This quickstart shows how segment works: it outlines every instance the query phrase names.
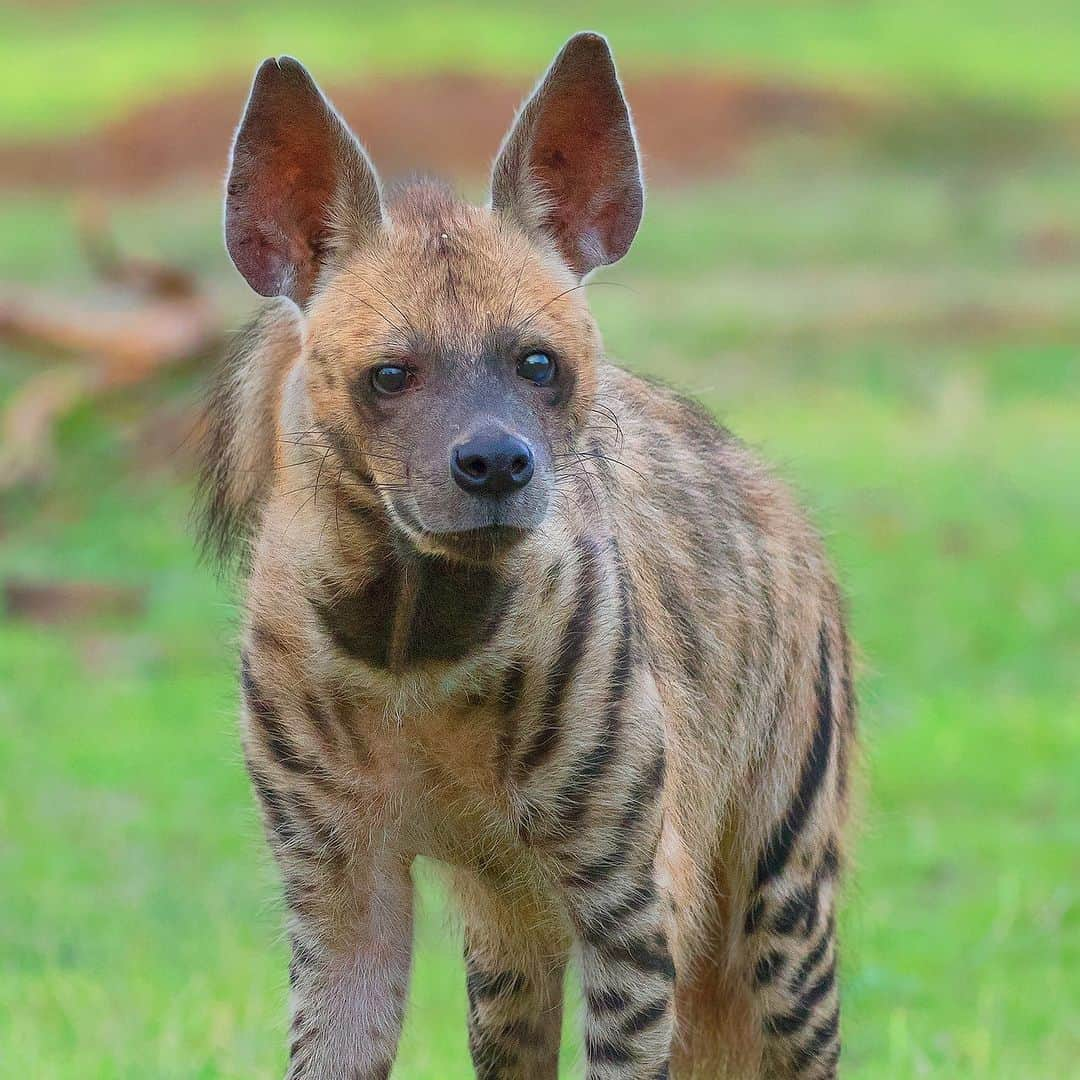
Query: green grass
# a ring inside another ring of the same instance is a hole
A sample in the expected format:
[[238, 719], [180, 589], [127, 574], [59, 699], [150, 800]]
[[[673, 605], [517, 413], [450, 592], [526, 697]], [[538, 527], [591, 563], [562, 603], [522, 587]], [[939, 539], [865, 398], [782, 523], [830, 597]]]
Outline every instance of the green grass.
[[395, 4], [333, 0], [319, 4], [317, 17], [299, 18], [294, 4], [247, 0], [191, 4], [88, 1], [62, 5], [9, 4], [0, 46], [0, 135], [78, 129], [173, 88], [195, 85], [226, 73], [247, 75], [263, 56], [285, 52], [300, 56], [323, 78], [351, 78], [377, 72], [469, 66], [535, 78], [566, 36], [578, 29], [600, 29], [609, 35], [626, 67], [722, 64], [736, 71], [756, 71], [859, 89], [997, 99], [1037, 109], [1074, 104], [1080, 94], [1080, 23], [1071, 0], [956, 0], [946, 5], [937, 0], [728, 0], [702, 0], [667, 6], [635, 0], [596, 0], [586, 6], [559, 0], [541, 6], [487, 2]]
[[[655, 198], [637, 249], [592, 295], [613, 352], [696, 391], [799, 486], [820, 521], [849, 590], [862, 655], [868, 794], [862, 841], [844, 915], [848, 1074], [857, 1077], [1063, 1077], [1080, 1054], [1080, 714], [1080, 577], [1075, 553], [1080, 511], [1080, 371], [1073, 346], [1080, 264], [1037, 267], [1017, 257], [1023, 232], [1050, 206], [1056, 222], [1080, 224], [1080, 198], [1060, 183], [1060, 164], [1003, 179], [986, 196], [987, 228], [953, 232], [947, 182], [878, 165], [830, 167], [805, 152], [772, 151], [727, 185]], [[271, 1077], [281, 1062], [285, 962], [274, 890], [239, 761], [232, 721], [231, 611], [227, 593], [195, 563], [185, 525], [189, 492], [165, 471], [140, 469], [118, 431], [131, 433], [155, 401], [147, 395], [76, 417], [64, 430], [62, 470], [45, 496], [18, 495], [4, 506], [3, 572], [113, 578], [149, 586], [150, 611], [144, 619], [44, 630], [0, 623], [0, 1023], [10, 1074], [40, 1077]], [[446, 931], [436, 888], [425, 878], [415, 989], [398, 1075], [418, 1079], [467, 1076], [458, 939]], [[186, 201], [128, 207], [119, 228], [145, 248], [180, 251], [241, 297], [218, 249], [214, 204], [195, 194]], [[27, 199], [11, 205], [0, 224], [13, 239], [0, 269], [33, 277], [55, 267], [54, 206]], [[1013, 318], [990, 335], [947, 316], [983, 293]]]
[[[653, 195], [635, 250], [590, 293], [613, 354], [695, 392], [797, 486], [822, 528], [848, 590], [860, 652], [867, 776], [862, 834], [843, 912], [846, 1075], [864, 1080], [1052, 1080], [1072, 1074], [1080, 1057], [1080, 319], [1080, 162], [1065, 149], [1043, 149], [978, 171], [956, 155], [881, 143], [767, 146], [721, 184]], [[142, 435], [196, 392], [185, 378], [75, 415], [62, 430], [59, 468], [48, 488], [0, 500], [0, 576], [98, 577], [147, 587], [146, 616], [39, 630], [0, 616], [0, 1073], [37, 1079], [272, 1077], [281, 1073], [287, 971], [276, 889], [241, 766], [235, 732], [231, 596], [192, 555], [183, 450], [171, 462], [145, 459]], [[1080, 26], [1065, 3], [745, 3], [654, 11], [629, 3], [546, 11], [460, 7], [455, 18], [334, 4], [306, 25], [271, 4], [219, 18], [214, 5], [88, 5], [13, 12], [0, 51], [0, 132], [79, 127], [158, 87], [248, 65], [254, 55], [291, 48], [336, 71], [470, 61], [523, 73], [538, 68], [565, 30], [584, 21], [606, 29], [632, 63], [721, 59], [810, 77], [997, 97], [1020, 108], [1057, 106], [1077, 91]], [[432, 875], [424, 873], [413, 996], [397, 1076], [407, 1080], [467, 1078], [461, 952]], [[221, 252], [216, 194], [189, 190], [118, 207], [116, 221], [124, 246], [181, 260], [205, 273], [238, 323], [250, 299]], [[25, 194], [0, 203], [0, 277], [80, 288], [87, 277], [70, 250], [62, 201]], [[1048, 229], [1075, 240], [1055, 261], [1031, 258], [1031, 236]], [[0, 351], [0, 398], [38, 364]], [[569, 1023], [566, 1076], [575, 1072], [576, 1028]]]

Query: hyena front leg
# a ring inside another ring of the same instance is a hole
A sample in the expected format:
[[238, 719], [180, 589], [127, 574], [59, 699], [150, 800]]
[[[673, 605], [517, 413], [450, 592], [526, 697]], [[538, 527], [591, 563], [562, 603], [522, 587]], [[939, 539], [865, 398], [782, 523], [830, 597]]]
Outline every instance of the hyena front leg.
[[844, 682], [836, 678], [828, 634], [824, 627], [820, 633], [818, 666], [814, 682], [814, 716], [808, 744], [784, 814], [773, 825], [759, 852], [745, 915], [748, 974], [758, 1001], [763, 1037], [763, 1074], [770, 1080], [830, 1080], [837, 1075], [841, 1047], [839, 1029], [840, 1012], [835, 935], [835, 907], [840, 858], [838, 835], [843, 822], [842, 743], [848, 727], [837, 720], [850, 705], [844, 701]]
[[282, 875], [292, 949], [290, 969], [291, 1014], [288, 1080], [386, 1080], [391, 1070], [402, 1025], [410, 964], [412, 925], [412, 886], [409, 859], [385, 846], [357, 844], [357, 837], [373, 835], [356, 816], [355, 793], [338, 791], [302, 744], [303, 719], [286, 691], [269, 696], [245, 662], [243, 675], [246, 715], [245, 747], [248, 770], [260, 803], [268, 839]]
[[[585, 536], [579, 543], [579, 568], [573, 608], [549, 671], [533, 728], [519, 738], [520, 750], [514, 766], [519, 834], [533, 849], [567, 911], [579, 943], [586, 1008], [587, 1080], [657, 1080], [668, 1075], [674, 1022], [675, 971], [668, 934], [669, 901], [657, 883], [656, 858], [662, 822], [661, 798], [665, 779], [665, 728], [659, 692], [642, 658], [631, 577], [615, 542], [602, 546]], [[582, 656], [589, 655], [589, 668], [582, 670]]]
[[565, 970], [569, 948], [568, 938], [551, 907], [533, 894], [517, 890], [504, 892], [464, 870], [455, 874], [455, 885], [465, 920], [465, 959], [469, 1012], [469, 1046], [478, 1080], [557, 1080]]
[[827, 843], [819, 852], [802, 855], [761, 883], [750, 903], [746, 917], [750, 977], [758, 1002], [763, 1034], [763, 1075], [771, 1080], [830, 1080], [836, 1076], [840, 1053], [838, 985], [836, 979], [835, 902], [837, 859], [835, 846]]
[[332, 874], [313, 879], [309, 870], [284, 869], [286, 894], [290, 907], [292, 959], [290, 966], [292, 1005], [288, 1080], [387, 1080], [397, 1048], [405, 1008], [411, 948], [411, 881], [407, 864], [398, 859], [372, 860], [362, 870], [355, 866], [348, 880]]
[[675, 969], [668, 934], [668, 902], [656, 881], [655, 861], [659, 828], [658, 798], [663, 776], [663, 753], [659, 750], [655, 759], [627, 789], [612, 826], [594, 829], [594, 839], [584, 846], [594, 853], [570, 864], [563, 873], [564, 897], [580, 941], [583, 987], [586, 1003], [587, 1080], [659, 1080], [668, 1076], [674, 1021]]
[[840, 1052], [838, 988], [836, 982], [835, 922], [831, 883], [812, 880], [789, 884], [787, 893], [776, 891], [776, 913], [754, 932], [752, 976], [761, 1011], [764, 1037], [763, 1074], [769, 1080], [832, 1080], [837, 1074]]

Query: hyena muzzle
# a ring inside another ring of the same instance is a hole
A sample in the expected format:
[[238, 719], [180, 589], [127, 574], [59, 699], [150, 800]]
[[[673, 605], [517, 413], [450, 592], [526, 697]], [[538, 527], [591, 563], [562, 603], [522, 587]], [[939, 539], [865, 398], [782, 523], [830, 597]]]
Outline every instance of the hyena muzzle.
[[247, 578], [242, 667], [244, 755], [283, 882], [292, 952], [289, 1078], [386, 1078], [395, 1056], [410, 977], [412, 864], [418, 855], [444, 866], [464, 918], [469, 1044], [478, 1077], [538, 1079], [557, 1076], [564, 975], [572, 951], [584, 992], [588, 1078], [834, 1077], [840, 1052], [834, 915], [854, 725], [851, 663], [840, 598], [818, 540], [786, 492], [740, 443], [691, 403], [608, 363], [584, 297], [583, 278], [626, 253], [642, 216], [643, 192], [635, 134], [606, 41], [586, 33], [571, 38], [520, 112], [494, 163], [489, 206], [473, 207], [426, 179], [385, 191], [362, 147], [300, 64], [285, 57], [259, 67], [233, 148], [226, 203], [227, 250], [246, 280], [271, 302], [237, 341], [212, 393], [205, 460], [208, 539], [238, 553]]

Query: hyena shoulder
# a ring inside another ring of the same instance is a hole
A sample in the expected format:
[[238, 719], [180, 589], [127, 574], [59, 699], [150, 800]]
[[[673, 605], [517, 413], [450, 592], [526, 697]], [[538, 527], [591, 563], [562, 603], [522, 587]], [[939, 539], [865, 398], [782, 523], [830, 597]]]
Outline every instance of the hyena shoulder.
[[656, 382], [607, 363], [602, 369], [598, 395], [605, 407], [595, 424], [596, 452], [619, 462], [607, 466], [607, 474], [619, 492], [616, 515], [635, 543], [664, 552], [661, 559], [683, 578], [689, 592], [707, 603], [710, 593], [723, 587], [745, 602], [768, 586], [782, 590], [786, 579], [798, 583], [799, 595], [823, 599], [836, 591], [820, 536], [792, 490], [755, 451], [714, 418], [700, 403]]

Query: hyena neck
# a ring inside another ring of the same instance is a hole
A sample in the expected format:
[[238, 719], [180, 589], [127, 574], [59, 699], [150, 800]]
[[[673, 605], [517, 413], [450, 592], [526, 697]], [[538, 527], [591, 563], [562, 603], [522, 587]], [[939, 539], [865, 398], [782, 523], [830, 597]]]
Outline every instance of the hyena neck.
[[[319, 627], [340, 654], [362, 667], [384, 675], [409, 676], [459, 666], [482, 672], [489, 657], [496, 666], [504, 662], [507, 649], [521, 648], [531, 637], [536, 614], [562, 598], [562, 571], [573, 558], [575, 539], [585, 533], [599, 540], [608, 532], [602, 520], [603, 500], [587, 499], [585, 492], [531, 534], [490, 562], [464, 562], [421, 551], [386, 509], [371, 480], [343, 458], [343, 470], [326, 469], [317, 508], [313, 499], [302, 511], [311, 517], [309, 536], [322, 538], [314, 564], [300, 530], [288, 529], [309, 554], [294, 554], [306, 566], [297, 579], [306, 582]], [[573, 506], [589, 508], [589, 516], [573, 514]]]
[[459, 562], [419, 551], [388, 519], [372, 516], [366, 524], [363, 555], [327, 576], [311, 601], [323, 628], [341, 652], [365, 666], [399, 675], [431, 663], [460, 663], [479, 653], [495, 638], [523, 585], [515, 570], [516, 558], [489, 565]]

